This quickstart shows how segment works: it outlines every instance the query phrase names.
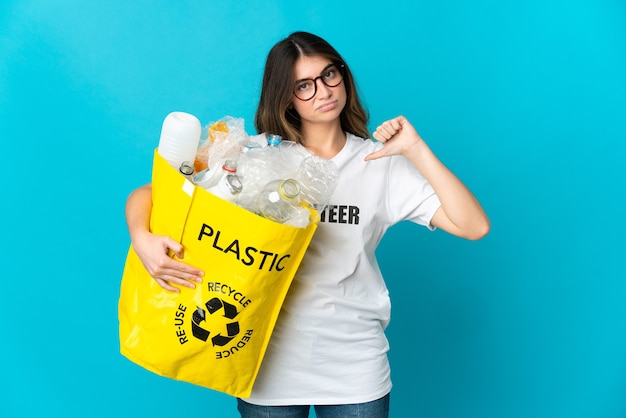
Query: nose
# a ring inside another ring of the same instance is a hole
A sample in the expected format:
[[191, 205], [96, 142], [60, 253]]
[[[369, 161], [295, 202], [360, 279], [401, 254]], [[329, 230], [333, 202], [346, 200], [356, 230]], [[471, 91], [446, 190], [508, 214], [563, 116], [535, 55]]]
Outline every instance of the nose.
[[317, 94], [320, 95], [320, 98], [327, 98], [331, 96], [332, 95], [332, 91], [330, 87], [329, 87], [322, 81], [321, 77], [319, 77], [315, 79]]

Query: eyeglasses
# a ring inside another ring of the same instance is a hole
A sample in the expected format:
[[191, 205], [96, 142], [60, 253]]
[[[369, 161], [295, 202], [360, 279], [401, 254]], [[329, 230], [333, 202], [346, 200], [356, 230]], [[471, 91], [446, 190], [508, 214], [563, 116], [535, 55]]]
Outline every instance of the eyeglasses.
[[335, 64], [331, 64], [323, 70], [321, 75], [312, 79], [304, 79], [296, 81], [293, 93], [299, 99], [305, 101], [311, 100], [316, 95], [317, 89], [317, 80], [319, 79], [328, 87], [337, 87], [343, 80], [343, 76], [344, 64], [337, 65]]

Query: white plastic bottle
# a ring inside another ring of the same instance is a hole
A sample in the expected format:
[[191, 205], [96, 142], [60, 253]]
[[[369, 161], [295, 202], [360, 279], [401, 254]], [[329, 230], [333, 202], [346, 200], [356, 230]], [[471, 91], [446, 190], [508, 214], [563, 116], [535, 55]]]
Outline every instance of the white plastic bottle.
[[207, 190], [217, 196], [227, 201], [234, 202], [242, 189], [242, 183], [240, 178], [237, 174], [237, 167], [235, 162], [231, 160], [226, 160], [222, 166], [221, 173], [216, 182], [208, 187]]
[[223, 168], [226, 163], [230, 164], [229, 160], [221, 163], [214, 168], [207, 168], [196, 173], [193, 177], [193, 182], [198, 186], [203, 188], [207, 190], [215, 185], [219, 180], [223, 174], [224, 168]]
[[194, 161], [200, 141], [201, 127], [199, 119], [193, 115], [185, 112], [172, 112], [166, 116], [163, 123], [157, 152], [173, 167], [178, 170], [185, 161]]

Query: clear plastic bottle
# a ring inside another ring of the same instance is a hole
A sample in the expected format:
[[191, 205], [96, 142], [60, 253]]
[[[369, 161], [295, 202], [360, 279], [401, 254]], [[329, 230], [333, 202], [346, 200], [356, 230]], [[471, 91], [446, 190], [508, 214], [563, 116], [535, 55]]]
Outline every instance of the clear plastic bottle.
[[295, 179], [280, 179], [268, 182], [257, 197], [257, 203], [259, 214], [264, 217], [275, 222], [284, 223], [298, 214], [299, 210], [299, 203], [300, 185]]
[[247, 137], [245, 141], [242, 143], [241, 150], [242, 153], [255, 152], [261, 148], [261, 144], [258, 143], [251, 139], [252, 138]]
[[289, 146], [286, 146], [286, 143], [294, 144], [290, 141], [283, 141], [283, 139], [280, 135], [272, 134], [267, 135], [267, 146], [263, 148], [263, 159], [265, 160], [267, 167], [272, 174], [267, 174], [274, 179], [292, 177], [297, 166], [293, 167], [293, 156]]
[[318, 212], [322, 212], [336, 188], [339, 174], [337, 166], [331, 161], [318, 156], [313, 155], [304, 159], [299, 166], [296, 177], [301, 187], [300, 199], [308, 204]]

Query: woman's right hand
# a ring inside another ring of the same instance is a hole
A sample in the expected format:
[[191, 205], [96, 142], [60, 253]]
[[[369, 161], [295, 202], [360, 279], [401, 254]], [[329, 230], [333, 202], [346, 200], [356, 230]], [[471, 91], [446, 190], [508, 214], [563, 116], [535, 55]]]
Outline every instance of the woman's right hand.
[[179, 286], [191, 288], [195, 288], [195, 283], [201, 283], [203, 274], [201, 270], [171, 257], [172, 254], [181, 259], [183, 258], [183, 246], [171, 238], [163, 235], [157, 235], [145, 230], [143, 233], [136, 235], [131, 244], [145, 268], [161, 287], [169, 291], [176, 292], [180, 292]]

